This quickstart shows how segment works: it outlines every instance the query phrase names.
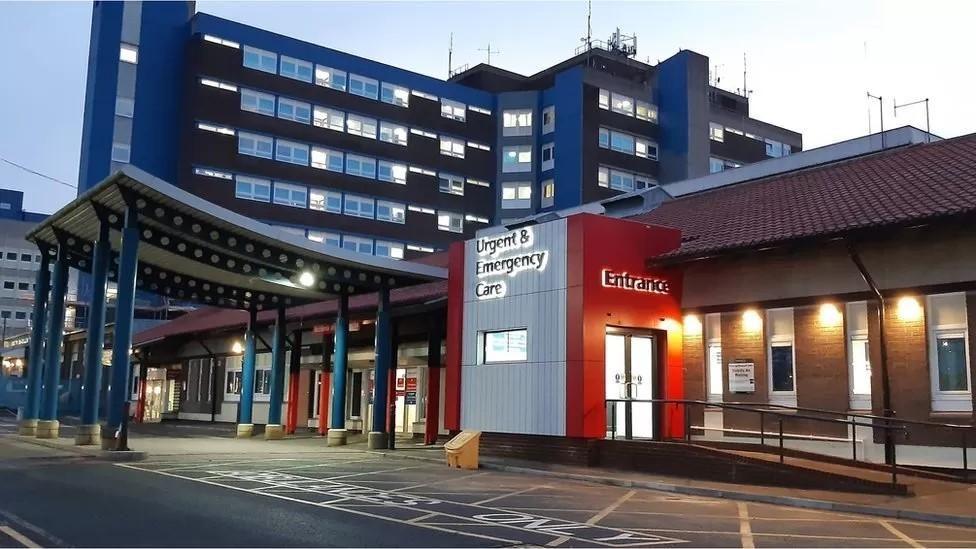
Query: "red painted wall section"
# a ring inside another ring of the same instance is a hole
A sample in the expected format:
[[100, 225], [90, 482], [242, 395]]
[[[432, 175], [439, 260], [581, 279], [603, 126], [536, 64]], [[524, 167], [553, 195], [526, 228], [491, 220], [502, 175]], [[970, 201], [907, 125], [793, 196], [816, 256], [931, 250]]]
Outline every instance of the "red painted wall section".
[[445, 394], [444, 427], [450, 431], [460, 430], [461, 404], [461, 367], [463, 327], [464, 293], [464, 242], [455, 242], [450, 245], [448, 252], [448, 290], [445, 363]]
[[[571, 437], [604, 438], [606, 424], [605, 393], [605, 333], [607, 325], [660, 331], [659, 350], [658, 386], [663, 398], [676, 399], [683, 397], [683, 384], [680, 305], [681, 285], [680, 272], [671, 270], [648, 271], [645, 267], [647, 259], [680, 246], [680, 232], [672, 229], [590, 214], [580, 214], [568, 218], [567, 237], [568, 284], [567, 307], [567, 378], [566, 435]], [[603, 285], [603, 269], [662, 279], [669, 283], [668, 294], [640, 292]], [[663, 429], [665, 436], [682, 436], [683, 416], [680, 410], [664, 410]]]

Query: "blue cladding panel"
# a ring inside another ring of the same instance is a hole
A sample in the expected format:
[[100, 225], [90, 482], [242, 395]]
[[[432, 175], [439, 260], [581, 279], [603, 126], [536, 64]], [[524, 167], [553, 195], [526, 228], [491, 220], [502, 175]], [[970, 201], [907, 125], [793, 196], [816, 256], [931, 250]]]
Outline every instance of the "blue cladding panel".
[[296, 58], [321, 64], [436, 95], [488, 109], [494, 109], [494, 98], [490, 93], [434, 78], [292, 38], [199, 12], [193, 19], [193, 33], [211, 34], [226, 39]]
[[[659, 125], [660, 129], [659, 146], [659, 156], [663, 162], [670, 162], [675, 165], [685, 162], [689, 146], [689, 122], [688, 73], [688, 56], [686, 52], [679, 53], [659, 64], [658, 85], [656, 102], [659, 108]], [[669, 174], [671, 180], [683, 179], [688, 169], [682, 167], [677, 174]]]
[[579, 205], [582, 199], [583, 119], [583, 68], [575, 67], [556, 75], [555, 85], [551, 92], [544, 95], [544, 102], [548, 102], [550, 96], [555, 109], [555, 130], [553, 140], [555, 144], [555, 190], [554, 205], [556, 209], [566, 208]]

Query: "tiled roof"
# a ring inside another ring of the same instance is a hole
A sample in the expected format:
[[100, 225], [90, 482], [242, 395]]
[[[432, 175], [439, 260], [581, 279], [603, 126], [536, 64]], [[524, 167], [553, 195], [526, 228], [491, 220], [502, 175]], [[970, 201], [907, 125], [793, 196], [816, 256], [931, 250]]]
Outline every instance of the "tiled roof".
[[[234, 328], [241, 328], [247, 324], [248, 313], [243, 310], [216, 308], [202, 308], [188, 313], [171, 321], [138, 333], [133, 338], [133, 345], [141, 345], [168, 337], [206, 331]], [[390, 296], [391, 305], [401, 305], [420, 302], [445, 296], [447, 292], [447, 281], [438, 281], [392, 290]], [[286, 309], [286, 320], [310, 319], [323, 319], [335, 314], [337, 307], [337, 300], [329, 300]], [[350, 297], [349, 304], [350, 311], [376, 309], [377, 294], [364, 294]], [[272, 309], [258, 313], [258, 324], [270, 324], [274, 322], [275, 313]]]
[[933, 143], [910, 146], [686, 196], [662, 204], [654, 210], [633, 216], [632, 220], [676, 228], [682, 231], [682, 247], [660, 258], [672, 259], [700, 257], [731, 250], [773, 245], [798, 239], [842, 234], [853, 230], [928, 221], [976, 211], [976, 133]]

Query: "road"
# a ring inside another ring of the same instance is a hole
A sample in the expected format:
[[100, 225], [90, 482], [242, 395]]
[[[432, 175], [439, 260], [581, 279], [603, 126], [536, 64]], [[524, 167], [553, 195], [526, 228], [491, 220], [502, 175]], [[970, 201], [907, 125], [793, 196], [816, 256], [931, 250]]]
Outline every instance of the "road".
[[225, 547], [342, 546], [366, 547], [649, 546], [672, 547], [976, 547], [976, 530], [715, 499], [691, 497], [502, 472], [452, 470], [437, 464], [352, 450], [299, 456], [175, 456], [128, 464], [108, 463], [26, 443], [11, 435], [0, 435], [0, 547], [51, 546], [210, 546]]

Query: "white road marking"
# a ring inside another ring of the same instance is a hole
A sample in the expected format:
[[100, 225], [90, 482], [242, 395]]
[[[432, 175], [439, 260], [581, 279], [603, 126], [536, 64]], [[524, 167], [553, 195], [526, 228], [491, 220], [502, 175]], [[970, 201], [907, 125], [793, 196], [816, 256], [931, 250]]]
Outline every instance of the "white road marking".
[[26, 548], [39, 548], [41, 546], [9, 526], [4, 525], [0, 527], [0, 532], [2, 532]]
[[879, 520], [878, 522], [887, 530], [912, 547], [917, 548], [923, 548], [924, 546], [912, 538], [905, 534], [885, 520]]
[[27, 521], [12, 513], [0, 509], [0, 516], [8, 522], [16, 525], [22, 529], [29, 531], [52, 545], [63, 546], [68, 546], [65, 542], [59, 538], [49, 533], [43, 529]]
[[542, 488], [549, 487], [546, 485], [536, 485], [531, 487], [495, 496], [471, 503], [474, 505], [481, 505], [503, 499], [514, 496], [523, 494]]
[[739, 526], [741, 541], [742, 549], [754, 549], [755, 547], [750, 522], [747, 505], [745, 502], [738, 502], [737, 504], [739, 520]]
[[[442, 479], [440, 480], [403, 487], [392, 490], [393, 491], [404, 491], [427, 486], [460, 480], [466, 480], [471, 478], [488, 474], [488, 472], [480, 472], [461, 477]], [[447, 492], [451, 494], [456, 494], [456, 492]]]
[[[617, 509], [621, 505], [636, 494], [636, 490], [630, 490], [613, 502], [598, 512], [585, 522], [586, 524], [595, 525], [599, 523], [604, 518]], [[558, 546], [571, 539], [567, 537], [561, 537], [546, 545], [551, 546]], [[581, 510], [573, 509], [573, 511], [583, 511]]]

